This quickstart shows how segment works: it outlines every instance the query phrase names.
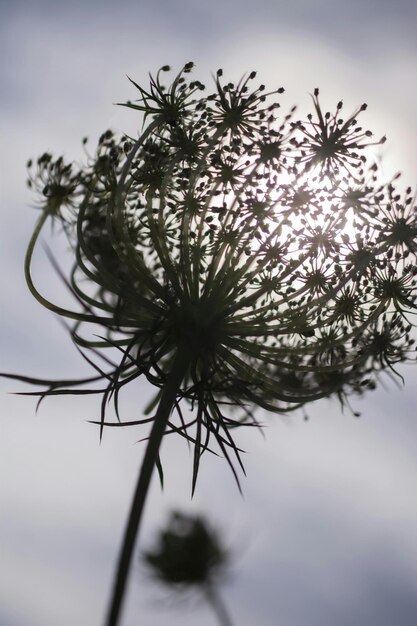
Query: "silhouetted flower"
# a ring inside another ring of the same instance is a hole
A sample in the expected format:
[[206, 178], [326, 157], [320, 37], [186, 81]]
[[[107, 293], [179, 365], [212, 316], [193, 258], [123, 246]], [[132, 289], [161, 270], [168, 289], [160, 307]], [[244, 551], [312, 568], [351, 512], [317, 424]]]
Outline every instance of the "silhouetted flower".
[[221, 571], [227, 564], [227, 553], [221, 546], [218, 537], [207, 525], [202, 517], [189, 515], [175, 511], [171, 515], [166, 528], [160, 532], [157, 546], [153, 550], [144, 552], [144, 558], [154, 574], [165, 583], [182, 586], [212, 584], [218, 576], [221, 576]]
[[306, 163], [307, 167], [313, 167], [317, 166], [328, 175], [332, 176], [339, 172], [340, 168], [344, 168], [351, 174], [351, 168], [357, 168], [361, 162], [365, 163], [367, 158], [362, 155], [363, 149], [371, 145], [377, 145], [386, 142], [385, 136], [378, 141], [371, 142], [372, 132], [357, 126], [357, 118], [360, 112], [365, 111], [368, 105], [362, 104], [357, 111], [345, 120], [340, 117], [344, 102], [339, 101], [333, 114], [329, 112], [323, 113], [318, 99], [319, 91], [316, 87], [312, 96], [315, 109], [316, 119], [312, 114], [308, 114], [308, 123], [299, 122], [298, 126], [304, 135], [301, 141], [297, 141], [297, 145], [301, 150], [301, 161]]
[[205, 597], [218, 617], [220, 624], [226, 626], [231, 624], [230, 618], [220, 597], [218, 588], [228, 563], [229, 557], [227, 552], [222, 546], [218, 536], [208, 525], [201, 516], [193, 516], [178, 512], [172, 512], [167, 527], [160, 532], [157, 543], [153, 550], [144, 552], [143, 557], [151, 573], [169, 588], [182, 592], [198, 589]]
[[[110, 130], [101, 136], [95, 154], [80, 168], [43, 154], [29, 180], [41, 193], [42, 215], [29, 245], [25, 266], [28, 285], [35, 297], [50, 310], [73, 321], [70, 335], [96, 373], [85, 380], [44, 380], [14, 376], [45, 388], [39, 396], [86, 392], [102, 396], [100, 428], [153, 424], [137, 494], [146, 491], [154, 464], [161, 471], [158, 448], [164, 433], [178, 433], [194, 444], [193, 490], [202, 454], [216, 444], [236, 474], [231, 453], [242, 467], [239, 450], [231, 435], [237, 425], [258, 425], [252, 410], [257, 407], [284, 414], [320, 398], [336, 395], [344, 406], [348, 396], [374, 387], [378, 373], [412, 357], [409, 315], [415, 312], [416, 208], [410, 189], [401, 197], [391, 181], [384, 185], [375, 164], [369, 165], [366, 152], [372, 134], [356, 124], [365, 104], [343, 122], [340, 102], [333, 114], [322, 112], [316, 89], [313, 98], [315, 114], [293, 122], [294, 110], [282, 118], [273, 96], [283, 90], [266, 93], [263, 86], [252, 88], [255, 72], [236, 83], [221, 83], [221, 71], [217, 72], [215, 93], [204, 97], [202, 83], [188, 80], [191, 62], [164, 88], [161, 75], [170, 68], [161, 68], [148, 91], [132, 81], [139, 91], [139, 101], [124, 104], [148, 122], [137, 138], [115, 137]], [[67, 283], [75, 298], [74, 311], [43, 298], [31, 276], [32, 255], [43, 227], [50, 217], [61, 224], [74, 251], [74, 264]], [[149, 417], [123, 422], [118, 413], [118, 399], [123, 387], [142, 376], [157, 388], [157, 396], [148, 409]], [[113, 399], [118, 421], [107, 419], [106, 408]], [[126, 571], [126, 558], [135, 538], [132, 532], [121, 565]], [[118, 608], [108, 623], [116, 624]]]

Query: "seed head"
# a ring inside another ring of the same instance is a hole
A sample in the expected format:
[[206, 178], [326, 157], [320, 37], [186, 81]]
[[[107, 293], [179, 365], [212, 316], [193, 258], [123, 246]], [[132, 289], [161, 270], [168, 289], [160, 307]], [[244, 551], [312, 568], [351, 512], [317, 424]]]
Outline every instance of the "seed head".
[[[40, 397], [70, 392], [102, 394], [101, 426], [138, 425], [152, 419], [153, 405], [149, 407], [150, 418], [114, 422], [105, 416], [111, 398], [118, 412], [118, 398], [125, 385], [142, 376], [157, 388], [157, 399], [166, 382], [179, 349], [188, 353], [188, 367], [177, 394], [176, 410], [167, 432], [176, 432], [195, 444], [194, 474], [196, 478], [201, 454], [210, 448], [213, 438], [228, 461], [231, 448], [240, 463], [239, 451], [230, 434], [237, 425], [258, 425], [252, 410], [257, 407], [283, 414], [333, 394], [344, 404], [348, 396], [372, 386], [382, 369], [394, 372], [397, 363], [411, 359], [410, 316], [415, 310], [416, 242], [417, 233], [415, 200], [408, 189], [402, 196], [392, 183], [381, 182], [378, 169], [367, 157], [370, 133], [356, 125], [363, 106], [345, 120], [340, 118], [342, 103], [338, 103], [333, 114], [323, 112], [315, 89], [313, 97], [314, 113], [305, 120], [293, 121], [295, 109], [281, 117], [275, 97], [284, 90], [265, 91], [263, 85], [253, 87], [255, 71], [236, 83], [223, 81], [223, 71], [216, 72], [214, 93], [204, 96], [201, 82], [188, 78], [193, 65], [189, 62], [166, 88], [161, 83], [162, 68], [146, 89], [131, 81], [139, 92], [139, 101], [122, 105], [142, 114], [144, 125], [137, 138], [117, 137], [109, 130], [100, 137], [95, 153], [79, 168], [45, 154], [38, 159], [35, 174], [31, 163], [30, 184], [40, 191], [43, 214], [29, 247], [25, 271], [31, 291], [47, 308], [72, 321], [71, 337], [96, 373], [83, 381], [29, 381], [47, 386]], [[67, 283], [74, 297], [74, 310], [64, 308], [41, 297], [31, 278], [31, 259], [42, 225], [50, 218], [60, 221], [71, 245], [74, 263]]]

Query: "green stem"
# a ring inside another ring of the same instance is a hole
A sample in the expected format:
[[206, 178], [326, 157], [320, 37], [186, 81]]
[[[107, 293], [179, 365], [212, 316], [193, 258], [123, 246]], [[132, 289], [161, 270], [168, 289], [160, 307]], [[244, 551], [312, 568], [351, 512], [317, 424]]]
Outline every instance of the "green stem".
[[112, 592], [112, 597], [105, 624], [109, 626], [116, 626], [119, 622], [126, 585], [137, 534], [153, 471], [158, 458], [161, 443], [169, 419], [172, 412], [178, 391], [189, 365], [189, 356], [186, 350], [179, 348], [173, 360], [171, 371], [166, 381], [153, 424], [146, 448], [133, 498], [121, 549]]
[[216, 615], [221, 626], [233, 626], [231, 619], [222, 600], [211, 584], [207, 584], [203, 586], [204, 593], [208, 602]]

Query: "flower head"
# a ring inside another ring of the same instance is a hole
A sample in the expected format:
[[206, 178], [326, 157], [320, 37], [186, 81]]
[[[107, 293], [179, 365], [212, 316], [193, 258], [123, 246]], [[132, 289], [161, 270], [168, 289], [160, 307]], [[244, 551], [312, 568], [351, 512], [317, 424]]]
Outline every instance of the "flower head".
[[339, 172], [342, 167], [351, 173], [351, 168], [358, 169], [366, 160], [362, 153], [363, 149], [371, 145], [377, 145], [386, 142], [385, 136], [375, 143], [368, 140], [372, 137], [372, 132], [357, 125], [357, 118], [359, 114], [367, 109], [367, 105], [363, 104], [350, 116], [345, 121], [341, 116], [343, 102], [339, 101], [334, 112], [323, 113], [319, 100], [319, 91], [316, 87], [312, 96], [316, 117], [312, 114], [308, 115], [308, 123], [298, 123], [303, 136], [302, 140], [297, 143], [301, 151], [301, 161], [305, 163], [308, 168], [317, 166], [332, 176]]
[[232, 626], [232, 622], [228, 612], [219, 592], [219, 587], [229, 561], [229, 554], [222, 545], [218, 533], [213, 530], [201, 516], [193, 516], [178, 512], [173, 512], [165, 529], [161, 530], [157, 544], [153, 550], [143, 553], [144, 560], [150, 572], [166, 586], [183, 593], [198, 590], [203, 594], [215, 613], [221, 626]]
[[[237, 425], [256, 425], [254, 406], [284, 414], [319, 398], [336, 395], [343, 401], [349, 394], [358, 392], [369, 375], [408, 359], [412, 351], [407, 320], [415, 308], [416, 208], [408, 190], [402, 203], [392, 184], [376, 183], [377, 173], [366, 157], [370, 134], [356, 125], [363, 106], [343, 122], [339, 102], [334, 114], [322, 113], [316, 89], [313, 98], [314, 116], [293, 122], [294, 109], [282, 117], [273, 97], [283, 89], [266, 93], [263, 86], [253, 87], [254, 72], [236, 84], [221, 82], [222, 72], [217, 72], [215, 93], [204, 97], [202, 83], [188, 79], [193, 64], [187, 64], [166, 89], [161, 83], [162, 68], [147, 90], [135, 83], [141, 100], [124, 105], [143, 114], [145, 125], [137, 139], [114, 136], [109, 130], [101, 137], [95, 155], [80, 169], [42, 156], [31, 184], [44, 188], [44, 212], [30, 245], [26, 263], [27, 280], [33, 293], [46, 307], [73, 321], [71, 336], [96, 372], [84, 381], [35, 381], [48, 386], [41, 397], [70, 391], [102, 394], [101, 430], [106, 426], [139, 425], [153, 416], [125, 422], [108, 420], [105, 410], [111, 398], [118, 409], [118, 398], [125, 385], [144, 375], [157, 389], [158, 401], [183, 355], [174, 396], [175, 413], [170, 416], [166, 433], [176, 432], [195, 444], [194, 483], [202, 454], [211, 448], [214, 439], [232, 466], [231, 451], [241, 459], [231, 434]], [[76, 303], [74, 310], [65, 309], [39, 295], [31, 274], [32, 253], [42, 226], [51, 214], [62, 222], [74, 251], [74, 263], [68, 282]], [[354, 233], [347, 230], [348, 216], [354, 210]], [[356, 174], [349, 184], [351, 168]]]
[[171, 514], [167, 527], [160, 532], [157, 545], [151, 550], [144, 553], [144, 559], [152, 573], [168, 585], [173, 585], [185, 589], [191, 586], [211, 586], [227, 565], [228, 557], [226, 550], [222, 546], [217, 535], [207, 524], [202, 517], [189, 515], [175, 511]]

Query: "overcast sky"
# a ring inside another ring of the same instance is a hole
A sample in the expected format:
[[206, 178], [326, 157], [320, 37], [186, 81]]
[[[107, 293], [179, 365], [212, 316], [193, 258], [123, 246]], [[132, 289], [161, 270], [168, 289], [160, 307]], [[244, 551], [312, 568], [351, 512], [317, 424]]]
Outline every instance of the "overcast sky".
[[[94, 140], [108, 125], [119, 131], [135, 132], [136, 114], [112, 104], [135, 96], [125, 74], [143, 83], [148, 73], [167, 63], [179, 68], [190, 59], [197, 63], [196, 76], [207, 84], [219, 66], [234, 80], [253, 68], [271, 88], [285, 86], [281, 107], [309, 106], [309, 94], [318, 85], [324, 103], [331, 107], [341, 98], [350, 109], [367, 101], [366, 120], [377, 136], [388, 134], [388, 141], [380, 151], [387, 178], [401, 169], [405, 186], [417, 184], [417, 37], [417, 6], [414, 0], [292, 0], [286, 4], [275, 0], [211, 0], [155, 0], [151, 2], [0, 0], [0, 270], [1, 291], [0, 370], [43, 376], [78, 376], [83, 367], [60, 324], [31, 298], [23, 281], [23, 257], [37, 214], [25, 185], [25, 162], [47, 149], [75, 160], [81, 155], [80, 139], [87, 134]], [[405, 390], [390, 383], [353, 404], [363, 415], [357, 420], [347, 411], [342, 415], [337, 402], [321, 402], [309, 409], [311, 420], [261, 415], [268, 425], [264, 435], [242, 432], [239, 442], [247, 450], [243, 497], [238, 492], [225, 462], [205, 458], [195, 499], [190, 502], [191, 460], [185, 443], [169, 440], [162, 447], [167, 486], [162, 494], [155, 480], [147, 507], [141, 542], [146, 547], [172, 507], [205, 513], [221, 530], [235, 555], [229, 583], [221, 590], [237, 626], [393, 626], [414, 626], [417, 619], [417, 419], [417, 370], [404, 368]], [[7, 393], [22, 388], [12, 381], [1, 381], [0, 457], [0, 626], [101, 626], [117, 553], [144, 445], [136, 443], [143, 431], [107, 432], [100, 446], [96, 428], [85, 421], [99, 414], [95, 399], [48, 400], [35, 415], [35, 401]], [[141, 566], [135, 565], [122, 625], [214, 626], [216, 620], [202, 602], [179, 603], [148, 580]], [[145, 384], [129, 391], [124, 408], [127, 416], [139, 416], [149, 391]], [[51, 291], [60, 288], [45, 260], [37, 259], [37, 278]]]

